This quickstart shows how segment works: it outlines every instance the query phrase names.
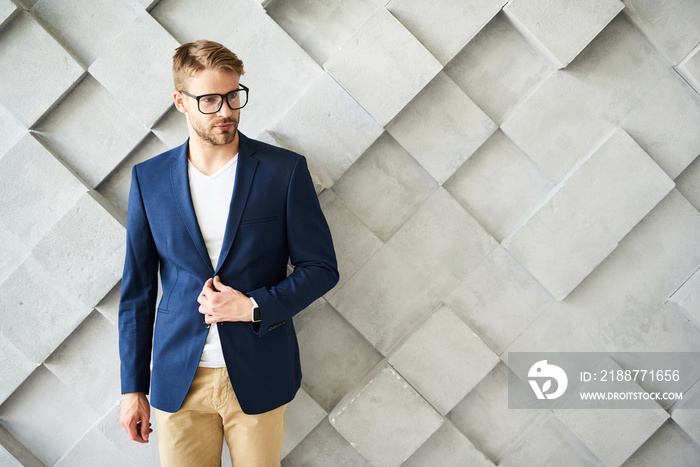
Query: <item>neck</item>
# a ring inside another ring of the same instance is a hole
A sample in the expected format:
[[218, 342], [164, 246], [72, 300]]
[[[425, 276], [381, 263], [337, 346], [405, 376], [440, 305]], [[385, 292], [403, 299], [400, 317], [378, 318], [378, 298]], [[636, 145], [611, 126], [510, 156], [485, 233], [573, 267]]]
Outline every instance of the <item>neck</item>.
[[190, 138], [188, 146], [188, 157], [190, 162], [202, 173], [206, 175], [211, 175], [215, 173], [228, 162], [238, 153], [239, 143], [239, 136], [237, 131], [235, 138], [231, 143], [224, 145], [212, 145], [203, 141], [198, 138]]

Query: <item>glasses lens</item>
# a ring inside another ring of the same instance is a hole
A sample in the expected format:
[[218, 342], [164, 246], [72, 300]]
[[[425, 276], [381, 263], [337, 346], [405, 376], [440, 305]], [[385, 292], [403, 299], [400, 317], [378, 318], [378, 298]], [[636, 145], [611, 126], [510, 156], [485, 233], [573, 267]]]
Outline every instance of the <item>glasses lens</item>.
[[203, 113], [216, 113], [219, 109], [221, 105], [222, 99], [220, 95], [214, 95], [207, 95], [199, 97], [199, 110]]
[[239, 109], [245, 106], [247, 102], [247, 92], [243, 89], [238, 89], [240, 90], [233, 91], [227, 95], [228, 105], [233, 109]]

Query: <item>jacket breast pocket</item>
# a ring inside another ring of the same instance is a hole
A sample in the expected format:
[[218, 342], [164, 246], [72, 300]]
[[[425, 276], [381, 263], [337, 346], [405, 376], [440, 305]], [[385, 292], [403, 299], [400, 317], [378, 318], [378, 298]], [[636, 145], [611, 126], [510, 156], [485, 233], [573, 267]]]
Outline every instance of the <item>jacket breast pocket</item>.
[[278, 217], [276, 216], [269, 216], [265, 217], [253, 218], [242, 219], [240, 226], [258, 224], [277, 221]]

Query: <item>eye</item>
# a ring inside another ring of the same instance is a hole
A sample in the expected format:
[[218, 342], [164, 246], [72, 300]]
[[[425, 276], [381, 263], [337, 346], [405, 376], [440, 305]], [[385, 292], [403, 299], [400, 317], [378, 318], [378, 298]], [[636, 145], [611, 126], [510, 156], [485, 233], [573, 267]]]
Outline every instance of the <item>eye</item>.
[[220, 96], [212, 95], [208, 95], [201, 98], [200, 97], [200, 101], [207, 104], [215, 103], [218, 101], [219, 97]]

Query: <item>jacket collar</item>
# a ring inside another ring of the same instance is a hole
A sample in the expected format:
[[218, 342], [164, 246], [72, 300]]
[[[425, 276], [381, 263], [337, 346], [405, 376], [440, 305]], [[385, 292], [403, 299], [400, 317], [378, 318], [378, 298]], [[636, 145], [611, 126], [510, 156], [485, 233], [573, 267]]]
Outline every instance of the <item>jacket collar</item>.
[[241, 220], [242, 215], [250, 190], [258, 161], [254, 156], [255, 152], [254, 142], [239, 131], [239, 152], [233, 194], [230, 203], [229, 213], [221, 252], [216, 270], [211, 263], [197, 219], [191, 197], [188, 176], [188, 149], [189, 139], [181, 146], [172, 150], [175, 161], [171, 167], [171, 178], [175, 199], [188, 232], [199, 254], [209, 269], [215, 274], [220, 270], [231, 248]]

